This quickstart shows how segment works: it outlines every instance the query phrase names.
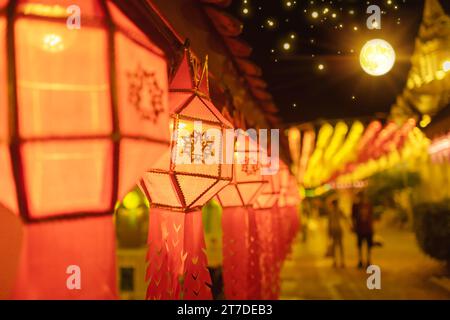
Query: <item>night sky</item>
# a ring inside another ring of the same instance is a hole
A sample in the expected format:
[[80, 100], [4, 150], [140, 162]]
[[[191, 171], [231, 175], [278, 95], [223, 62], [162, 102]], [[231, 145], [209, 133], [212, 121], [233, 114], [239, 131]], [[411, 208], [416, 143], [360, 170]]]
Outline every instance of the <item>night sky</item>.
[[[326, 1], [320, 0], [234, 0], [229, 10], [244, 23], [243, 39], [250, 43], [254, 50], [251, 59], [263, 69], [263, 78], [270, 84], [268, 89], [280, 111], [279, 116], [287, 123], [305, 122], [323, 119], [361, 118], [387, 115], [397, 96], [403, 89], [410, 66], [410, 58], [414, 48], [414, 42], [422, 16], [424, 0], [393, 0], [373, 1], [339, 0]], [[367, 40], [381, 38], [389, 42], [396, 50], [396, 64], [388, 74], [378, 77], [370, 76], [363, 71], [359, 63], [359, 51]], [[382, 11], [381, 30], [369, 30], [366, 26], [366, 21], [369, 16], [365, 11], [370, 4], [379, 5]], [[450, 6], [450, 0], [441, 1], [447, 12]]]

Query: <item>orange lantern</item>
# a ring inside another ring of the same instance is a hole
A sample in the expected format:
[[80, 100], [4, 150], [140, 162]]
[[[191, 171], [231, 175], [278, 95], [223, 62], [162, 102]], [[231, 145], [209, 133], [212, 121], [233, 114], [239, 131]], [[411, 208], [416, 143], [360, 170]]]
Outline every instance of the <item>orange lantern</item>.
[[383, 155], [384, 151], [384, 145], [394, 137], [398, 129], [398, 125], [397, 124], [393, 122], [389, 122], [378, 134], [372, 145], [370, 147], [368, 151], [370, 155], [371, 158], [376, 159], [380, 158]]
[[[149, 257], [157, 257], [155, 261], [149, 260], [148, 276], [149, 284], [147, 298], [152, 299], [186, 299], [208, 299], [212, 297], [209, 287], [210, 281], [204, 249], [205, 247], [200, 208], [232, 180], [232, 164], [226, 164], [223, 160], [226, 155], [226, 144], [223, 138], [232, 126], [215, 107], [209, 99], [207, 62], [203, 66], [191, 55], [190, 50], [186, 49], [181, 62], [171, 83], [169, 99], [172, 113], [171, 124], [173, 135], [171, 148], [152, 169], [147, 171], [139, 184], [151, 203], [150, 225], [153, 219], [158, 220], [162, 229], [158, 232], [149, 233]], [[164, 269], [157, 264], [166, 260]]]
[[219, 192], [217, 198], [224, 209], [222, 216], [223, 240], [223, 274], [225, 295], [227, 299], [248, 299], [252, 298], [248, 289], [251, 282], [250, 275], [255, 270], [250, 265], [249, 254], [251, 246], [255, 246], [254, 241], [250, 236], [249, 213], [258, 193], [259, 193], [265, 182], [261, 172], [258, 148], [256, 137], [251, 137], [251, 132], [248, 134], [241, 130], [237, 130], [237, 138], [235, 156], [234, 173], [232, 182]]
[[[0, 1], [0, 41], [8, 45], [0, 53], [0, 122], [0, 202], [14, 212], [21, 215], [25, 222], [40, 222], [25, 232], [24, 266], [20, 278], [22, 297], [34, 290], [33, 298], [67, 297], [65, 283], [59, 290], [47, 284], [55, 273], [64, 274], [69, 260], [75, 264], [91, 241], [106, 241], [105, 248], [92, 255], [112, 255], [104, 260], [114, 280], [113, 245], [114, 234], [111, 216], [116, 202], [131, 189], [144, 171], [150, 167], [157, 157], [169, 145], [167, 65], [163, 54], [111, 1], [89, 0], [19, 0], [15, 1]], [[64, 228], [59, 229], [57, 224], [46, 225], [47, 220], [84, 218], [96, 216], [96, 220], [85, 219], [73, 222], [74, 230], [99, 230], [105, 238], [84, 238], [79, 244], [80, 236], [69, 238], [71, 222], [64, 222]], [[78, 297], [106, 297], [100, 291], [104, 277], [99, 276], [95, 291], [79, 290]], [[38, 254], [26, 249], [31, 243], [52, 235], [54, 241], [42, 242]], [[33, 268], [32, 272], [41, 276], [26, 278], [26, 267]], [[78, 252], [70, 257], [60, 252]], [[56, 248], [52, 247], [55, 242], [61, 244]]]
[[358, 162], [363, 162], [368, 160], [370, 156], [370, 153], [369, 153], [371, 146], [374, 142], [378, 134], [382, 128], [382, 124], [378, 121], [372, 121], [367, 127], [363, 135], [358, 143]]
[[278, 177], [280, 181], [280, 194], [277, 203], [277, 210], [273, 210], [274, 219], [273, 220], [274, 224], [272, 227], [277, 235], [275, 238], [276, 244], [275, 243], [276, 253], [276, 265], [281, 268], [281, 261], [284, 259], [288, 245], [288, 233], [285, 229], [290, 223], [289, 219], [284, 219], [286, 218], [282, 216], [286, 213], [286, 200], [289, 190], [290, 185], [289, 184], [290, 172], [288, 166], [282, 161], [280, 161], [280, 166], [278, 174]]
[[[249, 229], [251, 239], [256, 239], [255, 247], [251, 252], [250, 263], [256, 269], [251, 275], [251, 279], [249, 291], [252, 295], [252, 299], [271, 299], [275, 297], [277, 292], [276, 273], [275, 259], [276, 247], [273, 229], [276, 222], [276, 218], [277, 204], [280, 193], [280, 183], [279, 172], [266, 176], [267, 183], [265, 183], [257, 197], [253, 206], [253, 210], [249, 211], [249, 222], [255, 229]], [[263, 163], [261, 165], [269, 167], [270, 163]], [[271, 161], [279, 162], [278, 157]]]
[[270, 210], [263, 208], [257, 211], [258, 222], [260, 230], [264, 230], [261, 234], [261, 240], [262, 252], [261, 256], [263, 271], [263, 293], [262, 298], [269, 299], [278, 299], [280, 288], [280, 283], [279, 274], [281, 270], [282, 263], [287, 253], [289, 247], [290, 239], [288, 227], [289, 229], [294, 223], [287, 207], [287, 196], [290, 191], [290, 178], [291, 176], [289, 168], [281, 159], [279, 162], [279, 169], [274, 178], [278, 182], [279, 190], [278, 197], [275, 205], [272, 206]]
[[279, 261], [282, 262], [285, 258], [289, 250], [290, 245], [298, 230], [299, 226], [298, 207], [300, 200], [297, 184], [294, 177], [290, 172], [289, 167], [284, 162], [280, 162], [280, 169], [279, 173], [280, 181], [280, 196], [278, 202], [278, 216], [277, 214], [279, 230], [277, 238], [279, 242]]
[[172, 147], [160, 159], [153, 169], [147, 171], [141, 181], [141, 185], [153, 207], [184, 212], [197, 211], [219, 191], [232, 181], [232, 165], [222, 161], [226, 156], [226, 144], [224, 140], [227, 129], [232, 129], [233, 125], [226, 120], [209, 99], [207, 61], [202, 68], [191, 54], [189, 50], [185, 50], [185, 54], [176, 74], [171, 83], [169, 100], [171, 109]]

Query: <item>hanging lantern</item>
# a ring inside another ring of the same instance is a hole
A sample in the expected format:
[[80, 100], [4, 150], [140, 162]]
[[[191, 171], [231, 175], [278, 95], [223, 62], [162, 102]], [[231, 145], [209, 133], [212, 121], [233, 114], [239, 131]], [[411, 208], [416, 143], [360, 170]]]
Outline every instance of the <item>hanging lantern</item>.
[[369, 160], [370, 156], [370, 146], [373, 145], [378, 134], [382, 128], [382, 124], [378, 121], [372, 121], [367, 127], [364, 133], [358, 143], [358, 148], [357, 146], [358, 154], [358, 158], [357, 162], [364, 162], [368, 160]]
[[202, 226], [201, 207], [232, 180], [232, 164], [226, 164], [223, 160], [226, 156], [226, 144], [223, 139], [227, 129], [232, 129], [232, 125], [222, 116], [209, 99], [207, 61], [202, 67], [186, 48], [181, 62], [171, 83], [169, 98], [171, 109], [172, 146], [155, 166], [144, 174], [140, 186], [151, 203], [150, 225], [153, 219], [157, 219], [163, 229], [149, 234], [149, 256], [168, 261], [164, 268], [160, 267], [157, 261], [149, 260], [148, 276], [149, 284], [147, 298], [154, 299], [208, 299], [212, 296], [209, 288], [210, 280], [204, 250], [205, 246]]
[[249, 288], [251, 282], [250, 275], [254, 270], [250, 264], [249, 256], [250, 248], [255, 240], [250, 237], [249, 225], [248, 221], [251, 208], [255, 201], [257, 196], [265, 182], [264, 178], [261, 174], [261, 170], [256, 133], [253, 137], [242, 130], [237, 130], [237, 139], [235, 147], [234, 162], [234, 172], [232, 182], [219, 192], [217, 198], [223, 208], [222, 221], [224, 249], [223, 250], [223, 274], [225, 295], [227, 299], [252, 299]]
[[[114, 272], [114, 230], [111, 216], [116, 202], [132, 189], [141, 175], [169, 145], [167, 67], [163, 53], [110, 1], [68, 1], [46, 0], [43, 4], [33, 0], [0, 1], [0, 41], [8, 45], [0, 53], [0, 131], [0, 202], [30, 223], [40, 222], [29, 227], [25, 234], [23, 260], [27, 265], [21, 267], [19, 297], [27, 297], [27, 291], [35, 298], [111, 297], [114, 290], [105, 295], [101, 275], [92, 287], [94, 291], [82, 290], [69, 294], [65, 284], [67, 266], [86, 256], [90, 242], [96, 242], [99, 247], [92, 246], [92, 256], [110, 255], [103, 261], [112, 273], [110, 285], [115, 287]], [[95, 217], [99, 218], [46, 224], [47, 220]], [[54, 274], [61, 274], [65, 278], [58, 288], [52, 285], [59, 281]], [[77, 15], [82, 14], [81, 28], [76, 26]], [[69, 236], [76, 230], [86, 233], [81, 236]], [[103, 236], [87, 237], [98, 230]], [[52, 241], [46, 241], [43, 237], [52, 237]], [[97, 241], [107, 241], [104, 247]], [[70, 257], [61, 251], [73, 253]], [[34, 275], [27, 278], [28, 271]]]
[[[67, 12], [61, 1], [46, 1], [44, 5], [28, 0], [10, 1], [8, 8], [10, 23], [6, 31], [0, 35], [9, 46], [2, 56], [2, 79], [8, 78], [11, 88], [9, 95], [2, 94], [0, 119], [3, 123], [0, 139], [2, 145], [0, 161], [2, 170], [8, 179], [2, 184], [7, 192], [0, 194], [0, 201], [30, 222], [54, 217], [111, 214], [118, 198], [122, 197], [131, 189], [145, 169], [150, 168], [157, 155], [167, 148], [169, 142], [166, 63], [163, 54], [110, 1], [70, 1], [71, 5], [78, 5], [83, 15], [83, 28], [71, 30], [66, 24]], [[5, 31], [7, 21], [5, 15], [0, 23]], [[2, 88], [7, 88], [5, 81]]]
[[[271, 299], [275, 297], [277, 293], [276, 272], [275, 259], [275, 247], [273, 227], [275, 223], [275, 217], [276, 207], [280, 192], [280, 179], [277, 172], [276, 174], [266, 176], [266, 182], [257, 197], [253, 206], [253, 210], [249, 211], [249, 221], [254, 227], [254, 229], [249, 228], [251, 238], [255, 239], [257, 247], [252, 250], [252, 255], [250, 258], [252, 264], [256, 270], [251, 277], [251, 286], [250, 290], [253, 299]], [[269, 167], [270, 163], [263, 161], [261, 167]], [[271, 160], [279, 163], [278, 158]]]
[[278, 242], [276, 245], [276, 260], [277, 268], [279, 263], [283, 260], [287, 252], [289, 239], [288, 240], [289, 233], [287, 228], [291, 223], [288, 217], [283, 217], [286, 213], [287, 202], [287, 198], [289, 193], [290, 181], [290, 174], [289, 167], [282, 161], [280, 161], [280, 166], [278, 174], [280, 181], [280, 193], [277, 204], [277, 210], [272, 213], [275, 215], [274, 220], [276, 224], [273, 228], [279, 228], [275, 231], [278, 236], [274, 238]]
[[232, 180], [232, 165], [224, 163], [226, 155], [226, 144], [224, 140], [227, 129], [233, 129], [232, 124], [228, 122], [216, 108], [209, 99], [207, 61], [202, 68], [191, 54], [189, 50], [185, 50], [185, 54], [176, 74], [171, 83], [169, 100], [171, 109], [172, 147], [158, 162], [153, 170], [148, 170], [141, 181], [141, 185], [153, 207], [184, 212], [197, 211], [209, 200]]
[[279, 193], [276, 204], [269, 211], [264, 209], [258, 210], [260, 216], [266, 216], [265, 218], [261, 218], [260, 225], [268, 231], [269, 236], [265, 236], [263, 242], [263, 268], [265, 276], [263, 286], [267, 292], [264, 298], [269, 299], [278, 299], [280, 291], [280, 281], [279, 276], [283, 262], [287, 254], [291, 240], [291, 235], [294, 231], [297, 224], [295, 220], [296, 215], [292, 215], [292, 209], [288, 204], [288, 196], [292, 187], [297, 188], [290, 184], [291, 178], [291, 174], [288, 166], [280, 159], [278, 172], [275, 176], [279, 184]]
[[281, 242], [279, 249], [279, 260], [283, 262], [288, 252], [293, 239], [298, 231], [299, 226], [298, 207], [300, 200], [299, 192], [295, 178], [290, 172], [288, 166], [284, 162], [280, 162], [280, 170], [279, 174], [280, 178], [280, 196], [278, 202], [278, 223], [280, 229], [278, 233], [280, 235], [277, 240]]

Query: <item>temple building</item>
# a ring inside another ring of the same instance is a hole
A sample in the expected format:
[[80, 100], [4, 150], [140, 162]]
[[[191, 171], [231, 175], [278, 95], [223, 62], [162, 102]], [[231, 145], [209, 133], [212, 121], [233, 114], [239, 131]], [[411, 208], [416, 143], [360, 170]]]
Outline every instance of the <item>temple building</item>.
[[421, 119], [422, 116], [431, 117], [449, 104], [450, 98], [450, 17], [446, 15], [438, 0], [426, 0], [424, 9], [423, 18], [415, 43], [415, 50], [411, 59], [412, 66], [408, 76], [405, 89], [398, 97], [391, 111], [391, 118], [397, 122], [402, 122], [411, 116]]

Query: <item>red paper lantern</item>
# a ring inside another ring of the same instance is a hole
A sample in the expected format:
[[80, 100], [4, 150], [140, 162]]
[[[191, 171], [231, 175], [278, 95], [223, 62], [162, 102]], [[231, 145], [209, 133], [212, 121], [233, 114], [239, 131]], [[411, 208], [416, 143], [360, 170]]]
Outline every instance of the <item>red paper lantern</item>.
[[[7, 83], [11, 84], [9, 94], [0, 94], [0, 168], [2, 175], [0, 201], [13, 211], [21, 214], [25, 220], [32, 221], [60, 217], [111, 214], [118, 199], [125, 195], [169, 144], [166, 63], [162, 52], [110, 1], [75, 0], [71, 1], [48, 0], [44, 1], [20, 0], [10, 2], [0, 18], [0, 41], [9, 45], [0, 52], [0, 86], [6, 93]], [[82, 13], [82, 28], [69, 30], [67, 8], [71, 5], [78, 5]]]
[[382, 128], [382, 124], [378, 121], [372, 121], [368, 126], [365, 131], [358, 143], [358, 162], [363, 162], [368, 160], [370, 156], [370, 147], [374, 142], [379, 132]]
[[288, 238], [289, 235], [286, 229], [287, 226], [291, 221], [285, 217], [281, 217], [285, 214], [287, 196], [289, 192], [289, 184], [290, 172], [288, 166], [282, 161], [280, 161], [280, 166], [278, 174], [280, 181], [280, 193], [277, 204], [277, 210], [273, 212], [275, 216], [274, 219], [275, 223], [274, 227], [274, 231], [277, 235], [276, 240], [276, 254], [277, 264], [281, 262], [285, 257], [288, 246], [289, 239]]
[[[153, 207], [184, 212], [197, 211], [219, 191], [232, 181], [232, 165], [220, 161], [226, 157], [226, 144], [224, 140], [227, 129], [232, 129], [233, 125], [226, 120], [209, 99], [207, 61], [202, 68], [188, 50], [185, 51], [182, 61], [171, 83], [169, 97], [171, 112], [172, 143], [171, 150], [166, 151], [155, 166], [144, 174], [140, 185], [148, 197]], [[211, 132], [218, 133], [212, 136]]]
[[280, 169], [279, 173], [280, 181], [280, 196], [278, 202], [278, 210], [277, 215], [279, 228], [278, 232], [279, 236], [277, 238], [279, 242], [279, 260], [283, 261], [288, 253], [291, 243], [297, 232], [299, 226], [298, 211], [298, 207], [300, 200], [298, 189], [294, 176], [290, 172], [289, 167], [284, 162], [280, 162]]
[[[25, 228], [20, 269], [14, 297], [39, 299], [56, 298], [115, 298], [114, 228], [111, 216], [117, 201], [131, 189], [142, 174], [169, 145], [167, 68], [164, 55], [111, 1], [89, 0], [19, 0], [15, 1], [0, 1], [0, 41], [6, 45], [0, 51], [0, 138], [0, 202], [28, 223]], [[78, 264], [84, 277], [83, 289], [69, 292], [62, 278], [67, 277], [66, 268], [72, 264]], [[77, 14], [81, 19], [81, 28], [77, 27]]]
[[225, 295], [227, 299], [251, 299], [255, 297], [252, 293], [250, 289], [256, 266], [254, 260], [250, 258], [257, 248], [256, 239], [250, 236], [251, 229], [256, 227], [251, 223], [252, 207], [257, 196], [265, 182], [264, 178], [261, 174], [261, 169], [257, 141], [242, 131], [238, 131], [235, 155], [234, 173], [232, 182], [219, 192], [217, 197], [223, 208], [222, 220], [223, 234], [223, 274]]
[[384, 145], [394, 137], [398, 129], [398, 125], [397, 124], [393, 122], [389, 122], [379, 133], [376, 138], [370, 146], [369, 151], [370, 157], [374, 159], [377, 159], [381, 157], [385, 151], [384, 149]]
[[232, 129], [232, 125], [222, 116], [209, 99], [207, 62], [202, 67], [186, 48], [183, 58], [171, 83], [169, 99], [172, 111], [171, 126], [173, 133], [172, 146], [155, 166], [155, 168], [147, 171], [140, 182], [140, 186], [151, 203], [150, 224], [157, 220], [159, 224], [153, 232], [149, 233], [149, 266], [147, 274], [149, 283], [147, 299], [211, 299], [211, 294], [209, 286], [211, 282], [207, 266], [207, 259], [204, 251], [205, 245], [202, 224], [201, 207], [232, 180], [232, 164], [226, 164], [221, 161], [226, 155], [226, 144], [223, 140], [226, 129]]
[[[275, 261], [275, 247], [273, 227], [275, 223], [276, 206], [280, 192], [280, 179], [277, 172], [271, 175], [265, 176], [267, 181], [262, 188], [255, 201], [249, 217], [253, 222], [254, 229], [249, 228], [251, 238], [256, 239], [255, 244], [256, 246], [251, 254], [250, 260], [257, 270], [252, 276], [251, 286], [249, 289], [252, 295], [252, 299], [273, 299], [276, 295], [277, 289]], [[270, 163], [263, 163], [262, 167], [269, 167]], [[270, 160], [279, 162], [278, 158]]]

